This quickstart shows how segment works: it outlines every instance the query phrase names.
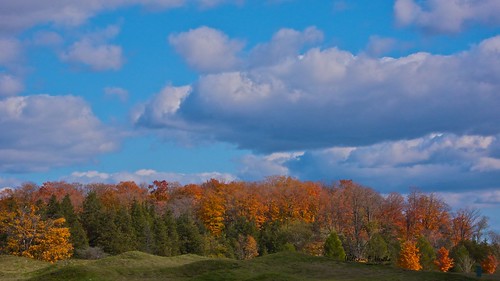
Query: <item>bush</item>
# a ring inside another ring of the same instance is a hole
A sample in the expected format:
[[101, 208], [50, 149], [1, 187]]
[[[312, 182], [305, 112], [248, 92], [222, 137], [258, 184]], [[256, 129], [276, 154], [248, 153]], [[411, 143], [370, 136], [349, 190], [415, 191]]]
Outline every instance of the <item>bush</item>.
[[97, 247], [86, 247], [88, 248], [81, 249], [77, 249], [75, 252], [75, 257], [83, 259], [95, 260], [107, 257], [108, 255], [101, 248]]

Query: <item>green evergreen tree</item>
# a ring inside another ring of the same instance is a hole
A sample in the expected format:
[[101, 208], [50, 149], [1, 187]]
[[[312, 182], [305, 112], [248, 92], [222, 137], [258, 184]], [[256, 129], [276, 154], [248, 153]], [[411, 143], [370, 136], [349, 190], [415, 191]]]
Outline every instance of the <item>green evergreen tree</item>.
[[82, 220], [82, 224], [85, 230], [87, 235], [88, 241], [90, 247], [97, 247], [98, 243], [101, 233], [101, 226], [103, 222], [101, 216], [102, 218], [102, 205], [95, 192], [92, 191], [87, 194], [83, 203], [83, 209], [81, 215]]
[[453, 259], [454, 260], [454, 264], [453, 271], [458, 272], [470, 273], [472, 270], [472, 268], [475, 263], [474, 259], [471, 257], [469, 252], [466, 247], [462, 244], [459, 244], [453, 248], [450, 255]]
[[324, 245], [324, 255], [328, 257], [334, 258], [335, 260], [344, 261], [346, 256], [342, 243], [338, 236], [336, 232], [331, 232], [329, 236], [327, 238]]
[[418, 240], [416, 245], [419, 250], [420, 256], [420, 263], [422, 267], [423, 270], [435, 270], [437, 269], [434, 263], [436, 259], [436, 253], [434, 249], [427, 238], [424, 236], [420, 236]]
[[170, 247], [168, 239], [167, 228], [165, 225], [165, 223], [161, 217], [156, 216], [154, 217], [153, 228], [153, 233], [155, 242], [154, 245], [153, 254], [163, 256], [169, 256], [170, 254]]
[[132, 224], [132, 220], [130, 215], [128, 211], [125, 206], [120, 206], [115, 215], [114, 221], [117, 228], [116, 239], [121, 243], [117, 245], [115, 250], [119, 253], [122, 253], [127, 251], [138, 250], [138, 245], [137, 240], [135, 234], [135, 230]]
[[199, 228], [196, 224], [192, 217], [188, 214], [182, 214], [177, 220], [177, 231], [179, 238], [179, 249], [181, 254], [186, 254], [190, 253], [202, 255], [204, 254], [204, 241], [202, 236], [200, 233]]
[[258, 241], [259, 245], [259, 251], [260, 255], [264, 255], [269, 253], [275, 253], [283, 250], [287, 247], [290, 247], [284, 245], [287, 243], [285, 235], [280, 235], [280, 230], [282, 226], [281, 222], [276, 221], [276, 222], [265, 223], [262, 227], [260, 233]]
[[179, 236], [177, 232], [177, 223], [174, 217], [170, 211], [167, 211], [163, 214], [162, 219], [163, 221], [165, 226], [167, 235], [168, 243], [166, 253], [165, 251], [166, 256], [174, 256], [179, 254], [180, 253], [179, 246]]
[[45, 211], [44, 217], [46, 218], [55, 219], [60, 218], [63, 216], [62, 213], [61, 206], [57, 199], [55, 195], [52, 195], [49, 200], [44, 211]]
[[374, 234], [369, 241], [366, 248], [366, 254], [367, 256], [369, 261], [374, 262], [380, 262], [389, 258], [389, 256], [388, 245], [380, 234]]
[[111, 210], [107, 212], [102, 212], [99, 218], [98, 237], [96, 243], [98, 247], [104, 250], [104, 252], [111, 254], [118, 254], [122, 252], [122, 248], [123, 244], [120, 240], [118, 228], [115, 223], [115, 214]]
[[71, 202], [69, 195], [66, 195], [63, 199], [60, 205], [61, 212], [62, 216], [66, 219], [66, 222], [70, 229], [70, 240], [74, 248], [75, 252], [80, 249], [88, 248], [88, 240], [85, 231], [76, 214], [75, 213], [74, 208]]
[[132, 224], [134, 228], [135, 232], [135, 236], [137, 240], [138, 250], [149, 253], [153, 253], [155, 248], [154, 243], [154, 236], [151, 228], [150, 219], [149, 213], [145, 206], [141, 204], [134, 200], [134, 201], [131, 207], [131, 216]]

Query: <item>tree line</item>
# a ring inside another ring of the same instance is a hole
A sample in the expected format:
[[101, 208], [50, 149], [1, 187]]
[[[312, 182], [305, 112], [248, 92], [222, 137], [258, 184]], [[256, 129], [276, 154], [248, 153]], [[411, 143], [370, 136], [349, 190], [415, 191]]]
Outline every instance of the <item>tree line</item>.
[[55, 262], [69, 257], [92, 258], [134, 250], [165, 256], [193, 253], [201, 255], [246, 259], [281, 251], [299, 251], [314, 255], [325, 255], [340, 260], [396, 264], [402, 267], [412, 269], [470, 272], [476, 264], [482, 264], [486, 271], [494, 271], [500, 251], [498, 234], [488, 231], [487, 219], [475, 209], [460, 209], [453, 212], [442, 198], [413, 189], [405, 196], [398, 193], [384, 195], [350, 180], [341, 180], [331, 185], [299, 180], [289, 177], [276, 176], [257, 182], [223, 182], [213, 179], [201, 184], [182, 185], [164, 181], [155, 181], [149, 185], [130, 182], [85, 184], [61, 182], [47, 182], [39, 186], [30, 182], [14, 189], [3, 190], [0, 194], [0, 252]]

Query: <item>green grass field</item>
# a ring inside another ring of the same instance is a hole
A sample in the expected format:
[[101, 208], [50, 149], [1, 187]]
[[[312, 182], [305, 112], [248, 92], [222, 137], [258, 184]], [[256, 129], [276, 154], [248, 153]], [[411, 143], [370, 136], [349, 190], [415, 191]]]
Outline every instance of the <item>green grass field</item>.
[[[135, 280], [229, 280], [300, 280], [304, 281], [311, 280], [382, 280], [386, 281], [397, 280], [411, 281], [416, 280], [456, 281], [477, 280], [475, 277], [452, 273], [426, 272], [413, 272], [387, 266], [337, 262], [324, 257], [313, 257], [297, 253], [286, 252], [264, 256], [248, 261], [239, 261], [228, 259], [216, 259], [191, 255], [186, 255], [174, 257], [160, 257], [138, 252], [129, 252], [120, 255], [92, 261], [86, 260], [69, 260], [53, 264], [12, 256], [0, 256], [0, 280], [38, 280], [42, 281], [59, 280], [90, 280], [94, 281]], [[483, 275], [482, 280], [500, 280], [499, 275]]]

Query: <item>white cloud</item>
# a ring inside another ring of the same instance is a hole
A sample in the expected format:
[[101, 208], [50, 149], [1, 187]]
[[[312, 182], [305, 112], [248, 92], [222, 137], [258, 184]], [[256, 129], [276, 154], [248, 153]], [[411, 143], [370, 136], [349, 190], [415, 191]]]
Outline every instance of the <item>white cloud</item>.
[[51, 31], [40, 31], [36, 33], [35, 34], [33, 38], [33, 42], [35, 45], [42, 46], [50, 46], [48, 47], [60, 46], [64, 41], [64, 40], [61, 35], [55, 32]]
[[82, 40], [75, 43], [71, 46], [67, 53], [65, 53], [62, 57], [65, 61], [81, 63], [89, 66], [93, 69], [98, 71], [107, 70], [116, 70], [120, 69], [123, 63], [122, 50], [120, 46], [114, 45], [94, 45], [93, 43], [86, 40]]
[[128, 91], [125, 89], [118, 87], [105, 87], [104, 90], [105, 96], [110, 97], [116, 97], [121, 101], [123, 102], [127, 100], [128, 98]]
[[134, 5], [139, 5], [149, 9], [167, 9], [181, 6], [190, 1], [180, 0], [96, 0], [82, 1], [48, 0], [43, 1], [33, 0], [26, 0], [24, 1], [1, 1], [0, 6], [0, 31], [9, 32], [18, 31], [40, 24], [53, 24], [65, 26], [77, 26], [85, 23], [87, 19], [101, 12]]
[[500, 159], [489, 157], [481, 157], [478, 161], [472, 168], [472, 170], [483, 172], [488, 171], [496, 171], [500, 170]]
[[111, 25], [104, 29], [84, 35], [81, 39], [70, 46], [67, 51], [63, 52], [60, 56], [62, 60], [75, 63], [80, 63], [89, 66], [94, 70], [98, 71], [109, 70], [117, 70], [121, 68], [124, 62], [123, 54], [121, 46], [110, 44], [106, 42], [117, 36], [120, 31], [119, 27], [115, 25]]
[[22, 47], [21, 43], [16, 39], [10, 38], [0, 38], [0, 65], [7, 65], [11, 64], [15, 62], [19, 59], [21, 55]]
[[[398, 58], [374, 58], [366, 56], [356, 56], [349, 52], [333, 48], [324, 49], [314, 48], [305, 51], [302, 55], [290, 57], [267, 66], [255, 66], [244, 70], [215, 73], [201, 76], [192, 86], [192, 91], [177, 104], [175, 112], [165, 107], [166, 114], [157, 114], [155, 118], [149, 118], [149, 111], [139, 112], [135, 120], [139, 120], [142, 127], [176, 129], [200, 134], [207, 138], [234, 143], [243, 148], [264, 152], [291, 151], [342, 146], [359, 146], [403, 139], [414, 139], [436, 132], [446, 132], [458, 135], [497, 135], [500, 131], [496, 120], [500, 120], [500, 95], [500, 35], [486, 40], [466, 51], [447, 56], [418, 53]], [[162, 112], [161, 103], [154, 110]]]
[[15, 172], [44, 171], [50, 168], [88, 162], [100, 154], [116, 149], [119, 136], [117, 132], [105, 127], [93, 114], [88, 104], [79, 97], [67, 96], [34, 95], [23, 97], [11, 97], [0, 100], [0, 131], [5, 133], [0, 134], [0, 171]]
[[367, 48], [367, 53], [374, 56], [379, 56], [387, 53], [393, 50], [397, 43], [397, 40], [393, 38], [389, 38], [377, 36], [370, 36], [368, 44], [366, 50]]
[[123, 181], [133, 181], [137, 183], [151, 183], [155, 180], [165, 180], [169, 182], [178, 182], [182, 184], [197, 183], [202, 183], [213, 178], [227, 182], [234, 181], [238, 179], [233, 175], [226, 173], [213, 172], [195, 173], [186, 173], [163, 172], [150, 169], [143, 169], [133, 172], [126, 172], [106, 173], [95, 171], [79, 172], [75, 172], [68, 176], [62, 178], [67, 181], [74, 181], [84, 183], [104, 182], [109, 183], [117, 183]]
[[288, 175], [290, 174], [289, 170], [286, 166], [287, 163], [296, 159], [301, 156], [304, 152], [294, 152], [292, 153], [274, 153], [269, 155], [259, 156], [251, 154], [243, 156], [239, 161], [239, 167], [238, 176], [246, 180], [260, 180], [268, 176], [279, 175]]
[[481, 189], [490, 188], [496, 185], [499, 174], [500, 176], [499, 162], [490, 158], [500, 143], [498, 136], [476, 136], [472, 135], [458, 136], [451, 134], [431, 134], [417, 139], [387, 142], [366, 146], [344, 148], [340, 147], [307, 151], [302, 155], [290, 161], [282, 162], [282, 167], [288, 169], [289, 174], [305, 179], [337, 180], [346, 178], [370, 185], [380, 191], [386, 192], [397, 191], [412, 186], [416, 186], [427, 191], [468, 189], [472, 187]]
[[240, 63], [237, 55], [243, 47], [243, 43], [238, 40], [230, 40], [227, 35], [218, 30], [204, 26], [177, 34], [173, 34], [169, 36], [169, 42], [175, 49], [178, 53], [184, 57], [189, 65], [197, 70], [204, 72], [209, 72], [229, 70], [234, 68]]
[[160, 123], [168, 120], [170, 125], [175, 126], [175, 120], [169, 118], [174, 115], [180, 107], [183, 100], [191, 93], [192, 89], [190, 86], [175, 87], [171, 86], [165, 86], [161, 91], [145, 104], [138, 106], [135, 112], [132, 113], [133, 122], [139, 125], [143, 124]]
[[22, 82], [17, 78], [11, 75], [7, 74], [0, 73], [0, 97], [10, 96], [15, 95], [21, 92], [24, 88], [24, 86]]
[[500, 19], [497, 14], [500, 14], [500, 2], [496, 0], [470, 0], [466, 1], [458, 0], [426, 0], [417, 2], [414, 0], [396, 0], [394, 8], [396, 19], [399, 24], [404, 26], [413, 24], [429, 32], [436, 33], [456, 33], [461, 31], [466, 25], [474, 23], [490, 24], [496, 26], [500, 25]]
[[308, 27], [303, 32], [287, 28], [280, 29], [273, 37], [269, 43], [260, 44], [253, 48], [250, 55], [250, 63], [256, 66], [271, 65], [290, 57], [295, 57], [299, 55], [302, 48], [309, 45], [321, 42], [323, 39], [323, 33], [315, 27]]

